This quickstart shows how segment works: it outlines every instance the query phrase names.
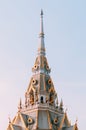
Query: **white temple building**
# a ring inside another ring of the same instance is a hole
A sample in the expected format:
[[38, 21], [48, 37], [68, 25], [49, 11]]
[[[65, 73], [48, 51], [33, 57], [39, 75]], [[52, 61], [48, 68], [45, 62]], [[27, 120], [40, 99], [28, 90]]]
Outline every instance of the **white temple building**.
[[77, 122], [73, 125], [72, 126], [68, 118], [66, 110], [65, 112], [63, 107], [63, 103], [62, 99], [59, 105], [58, 101], [58, 97], [52, 80], [50, 74], [51, 70], [48, 64], [48, 62], [46, 56], [46, 52], [44, 40], [43, 21], [43, 11], [41, 11], [41, 24], [39, 38], [40, 39], [39, 42], [38, 51], [34, 65], [32, 68], [32, 73], [33, 73], [28, 86], [27, 90], [25, 94], [25, 101], [23, 104], [21, 100], [20, 101], [18, 111], [13, 120], [9, 122], [7, 129], [8, 130], [78, 130], [77, 123]]

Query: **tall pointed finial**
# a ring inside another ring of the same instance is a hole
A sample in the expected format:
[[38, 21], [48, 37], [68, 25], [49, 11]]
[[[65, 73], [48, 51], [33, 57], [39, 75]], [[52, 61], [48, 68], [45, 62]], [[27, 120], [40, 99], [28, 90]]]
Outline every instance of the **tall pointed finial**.
[[19, 112], [21, 108], [22, 110], [22, 102], [20, 97], [20, 99], [18, 108]]
[[43, 10], [41, 8], [41, 15], [40, 13], [41, 17], [41, 25], [40, 30], [41, 28], [40, 33], [40, 35], [39, 33], [40, 37], [44, 37], [44, 33], [43, 26]]
[[63, 110], [63, 100], [61, 99], [60, 105], [60, 109]]
[[78, 120], [77, 116], [76, 119], [75, 124], [77, 125]]
[[41, 55], [45, 55], [45, 48], [44, 39], [44, 35], [43, 22], [43, 10], [41, 8], [41, 15], [40, 13], [41, 17], [40, 26], [40, 31], [39, 38], [40, 38], [38, 50], [38, 54]]
[[78, 120], [76, 117], [75, 128], [75, 130], [78, 130], [77, 124]]
[[41, 8], [41, 16], [43, 16], [43, 10]]
[[8, 117], [9, 123], [10, 125], [11, 121], [10, 116]]

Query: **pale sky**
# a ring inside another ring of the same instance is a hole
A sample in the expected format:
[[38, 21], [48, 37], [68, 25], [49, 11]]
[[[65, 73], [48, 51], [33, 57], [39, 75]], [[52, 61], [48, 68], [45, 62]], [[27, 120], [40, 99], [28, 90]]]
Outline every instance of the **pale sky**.
[[42, 7], [44, 14], [44, 25], [45, 39], [46, 53], [49, 64], [52, 70], [51, 74], [56, 90], [58, 94], [59, 101], [63, 99], [65, 109], [68, 108], [68, 117], [73, 125], [78, 117], [78, 124], [79, 130], [85, 129], [86, 125], [86, 100], [85, 102], [86, 96], [86, 0], [0, 0], [0, 130], [6, 130], [8, 123], [8, 118], [10, 115], [11, 121], [18, 111], [17, 107], [21, 96], [23, 102], [25, 93], [28, 86], [29, 81], [32, 74], [31, 70], [33, 66], [36, 57], [38, 44], [39, 40], [38, 36], [40, 28], [40, 11]]

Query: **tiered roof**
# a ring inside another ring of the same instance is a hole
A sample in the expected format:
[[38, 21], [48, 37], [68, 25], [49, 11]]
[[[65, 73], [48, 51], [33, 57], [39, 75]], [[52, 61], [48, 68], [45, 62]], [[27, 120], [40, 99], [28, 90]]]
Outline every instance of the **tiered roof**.
[[43, 11], [41, 11], [41, 30], [39, 35], [40, 43], [39, 41], [38, 53], [36, 58], [35, 63], [32, 69], [33, 74], [30, 80], [27, 90], [25, 94], [25, 102], [23, 105], [20, 99], [20, 101], [18, 109], [18, 112], [12, 121], [10, 121], [7, 130], [78, 130], [76, 122], [75, 125], [71, 125], [68, 119], [67, 114], [68, 113], [64, 112], [63, 105], [63, 101], [61, 100], [60, 104], [58, 104], [58, 100], [57, 93], [56, 93], [52, 79], [50, 75], [51, 70], [48, 64], [47, 57], [46, 59], [46, 54], [44, 40], [43, 21]]

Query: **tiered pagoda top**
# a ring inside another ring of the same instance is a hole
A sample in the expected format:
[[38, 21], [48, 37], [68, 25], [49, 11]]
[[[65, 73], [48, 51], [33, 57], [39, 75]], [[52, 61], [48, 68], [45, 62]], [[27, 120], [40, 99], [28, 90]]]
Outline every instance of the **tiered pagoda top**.
[[21, 99], [18, 108], [18, 112], [17, 114], [11, 122], [10, 120], [7, 130], [78, 130], [76, 122], [75, 125], [71, 125], [68, 119], [67, 114], [68, 113], [64, 112], [62, 99], [59, 105], [58, 103], [58, 99], [57, 94], [54, 87], [53, 82], [51, 78], [50, 73], [51, 70], [48, 64], [46, 56], [44, 40], [43, 21], [43, 12], [41, 9], [41, 25], [40, 29], [41, 29], [39, 36], [40, 42], [39, 41], [38, 53], [36, 58], [35, 63], [32, 69], [33, 74], [30, 80], [30, 82], [28, 86], [28, 88], [25, 94], [25, 102], [26, 103], [22, 104]]

